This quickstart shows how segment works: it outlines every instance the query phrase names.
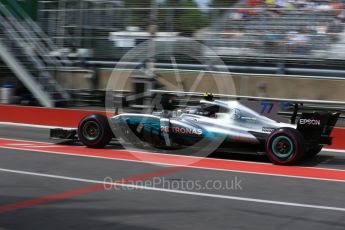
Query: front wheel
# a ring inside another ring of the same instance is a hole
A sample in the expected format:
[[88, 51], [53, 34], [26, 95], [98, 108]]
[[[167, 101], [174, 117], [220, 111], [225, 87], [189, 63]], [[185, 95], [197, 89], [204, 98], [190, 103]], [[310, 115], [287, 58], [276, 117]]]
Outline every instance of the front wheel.
[[94, 115], [89, 115], [83, 118], [80, 122], [78, 128], [78, 136], [80, 141], [86, 146], [92, 148], [101, 148], [108, 144], [112, 138], [112, 132], [110, 127], [108, 121], [107, 117], [104, 116], [99, 114], [92, 114]]
[[271, 162], [275, 164], [282, 165], [291, 165], [296, 163], [301, 160], [304, 154], [304, 141], [303, 137], [298, 130], [291, 128], [279, 128], [270, 134], [266, 142], [266, 149], [267, 155]]

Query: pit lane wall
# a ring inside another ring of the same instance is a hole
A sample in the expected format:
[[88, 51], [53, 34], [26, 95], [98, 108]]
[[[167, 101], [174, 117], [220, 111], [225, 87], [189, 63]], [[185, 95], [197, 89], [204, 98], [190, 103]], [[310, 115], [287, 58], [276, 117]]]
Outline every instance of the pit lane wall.
[[[200, 78], [200, 71], [190, 70], [168, 70], [158, 69], [154, 71], [158, 83], [163, 86], [167, 90], [179, 90], [190, 91], [191, 87], [194, 91], [219, 93], [237, 95], [271, 97], [280, 98], [322, 100], [345, 101], [345, 94], [343, 93], [345, 88], [345, 78], [340, 78], [313, 76], [281, 75], [253, 74], [204, 72]], [[88, 75], [83, 72], [69, 72], [64, 71], [56, 74], [57, 81], [64, 87], [68, 89], [91, 89], [106, 90], [110, 76], [116, 80], [116, 84], [110, 87], [115, 90], [133, 90], [132, 77], [139, 73], [128, 70], [97, 69], [97, 84], [89, 80]], [[226, 87], [219, 87], [219, 85], [226, 85]], [[198, 80], [198, 84], [193, 84]]]
[[[29, 124], [38, 125], [50, 126], [69, 127], [73, 128], [77, 127], [80, 120], [85, 116], [93, 113], [97, 113], [107, 115], [104, 111], [83, 110], [75, 109], [48, 108], [36, 107], [22, 106], [6, 105], [0, 105], [0, 122], [8, 122]], [[333, 141], [333, 145], [329, 147], [336, 149], [345, 149], [345, 128], [335, 128], [332, 133]], [[109, 116], [112, 114], [107, 114]]]

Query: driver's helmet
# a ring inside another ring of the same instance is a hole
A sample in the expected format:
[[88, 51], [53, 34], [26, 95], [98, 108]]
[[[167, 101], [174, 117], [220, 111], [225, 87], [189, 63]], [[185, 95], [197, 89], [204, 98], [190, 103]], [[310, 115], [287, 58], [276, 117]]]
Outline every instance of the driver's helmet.
[[206, 92], [203, 94], [203, 98], [208, 101], [212, 101], [214, 97], [211, 93]]

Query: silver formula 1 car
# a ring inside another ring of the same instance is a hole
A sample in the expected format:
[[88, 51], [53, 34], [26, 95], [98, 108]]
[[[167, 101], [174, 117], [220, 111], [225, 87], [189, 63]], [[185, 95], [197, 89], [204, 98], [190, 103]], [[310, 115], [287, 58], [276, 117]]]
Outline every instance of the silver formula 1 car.
[[129, 113], [124, 113], [108, 118], [99, 114], [91, 114], [80, 121], [78, 128], [73, 130], [51, 129], [51, 138], [58, 138], [69, 139], [77, 137], [84, 145], [93, 148], [101, 148], [108, 144], [112, 138], [119, 138], [125, 142], [135, 144], [144, 144], [160, 148], [185, 148], [191, 147], [208, 150], [225, 149], [230, 152], [265, 153], [274, 164], [289, 165], [294, 164], [305, 158], [314, 156], [321, 151], [324, 145], [329, 145], [333, 142], [330, 134], [340, 115], [340, 112], [317, 111], [320, 109], [310, 106], [308, 112], [300, 112], [301, 106], [296, 103], [290, 105], [292, 111], [289, 115], [292, 123], [279, 122], [267, 117], [235, 100], [215, 100], [209, 96], [199, 101], [198, 105], [186, 106], [182, 108], [173, 107], [171, 98], [163, 100], [163, 107], [161, 111], [156, 111], [151, 114]]

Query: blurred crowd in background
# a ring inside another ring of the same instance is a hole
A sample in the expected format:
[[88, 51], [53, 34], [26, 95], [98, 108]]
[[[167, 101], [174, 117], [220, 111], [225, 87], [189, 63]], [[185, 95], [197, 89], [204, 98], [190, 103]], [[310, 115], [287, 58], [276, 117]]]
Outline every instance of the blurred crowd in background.
[[212, 48], [221, 56], [264, 56], [287, 55], [310, 56], [318, 58], [345, 58], [344, 54], [339, 51], [339, 46], [344, 47], [345, 43], [345, 36], [342, 36], [345, 15], [342, 1], [334, 0], [326, 1], [290, 0], [242, 0], [236, 1], [228, 0], [210, 0], [201, 5], [199, 0], [166, 0], [92, 1], [80, 1], [70, 0], [63, 3], [56, 1], [45, 1], [39, 2], [39, 12], [37, 20], [40, 25], [59, 47], [75, 49], [82, 48], [92, 49], [94, 58], [120, 58], [130, 47], [130, 41], [125, 45], [117, 41], [132, 40], [134, 45], [144, 40], [154, 36], [167, 47], [174, 51], [174, 41], [170, 38], [183, 37], [191, 37]]
[[[288, 54], [295, 54], [304, 55], [310, 53], [312, 43], [311, 42], [314, 38], [319, 39], [323, 39], [329, 34], [329, 42], [336, 43], [339, 39], [338, 34], [343, 31], [345, 19], [345, 15], [343, 2], [335, 0], [325, 1], [291, 0], [267, 0], [263, 1], [257, 0], [250, 0], [238, 3], [238, 7], [242, 7], [227, 14], [228, 26], [224, 30], [222, 38], [234, 38], [241, 39], [244, 34], [254, 34], [258, 35], [262, 34], [265, 50], [269, 52], [275, 52], [283, 50], [283, 46]], [[250, 21], [256, 22], [261, 21], [261, 25], [257, 23], [251, 23]], [[256, 40], [253, 45], [259, 45]], [[252, 27], [250, 25], [258, 25]]]
[[[148, 42], [150, 50], [132, 60], [144, 67], [143, 75], [157, 68], [173, 70], [174, 61], [185, 69], [198, 71], [215, 68], [214, 60], [220, 57], [226, 64], [229, 72], [248, 74], [280, 74], [337, 77], [344, 77], [343, 63], [345, 59], [345, 36], [344, 25], [345, 21], [344, 0], [154, 0], [0, 0], [0, 72], [3, 97], [7, 102], [8, 95], [15, 90], [18, 94], [25, 95], [31, 102], [35, 97], [43, 106], [52, 106], [70, 101], [76, 91], [81, 89], [90, 91], [78, 93], [89, 102], [95, 98], [96, 90], [102, 91], [97, 102], [104, 100], [105, 84], [114, 66], [126, 53], [144, 42]], [[248, 85], [244, 80], [241, 84], [241, 94], [250, 94]], [[207, 60], [206, 64], [197, 60]], [[156, 50], [159, 54], [153, 57]]]

